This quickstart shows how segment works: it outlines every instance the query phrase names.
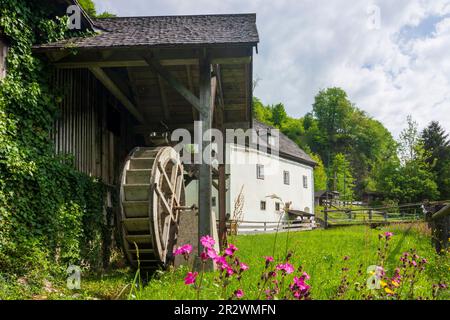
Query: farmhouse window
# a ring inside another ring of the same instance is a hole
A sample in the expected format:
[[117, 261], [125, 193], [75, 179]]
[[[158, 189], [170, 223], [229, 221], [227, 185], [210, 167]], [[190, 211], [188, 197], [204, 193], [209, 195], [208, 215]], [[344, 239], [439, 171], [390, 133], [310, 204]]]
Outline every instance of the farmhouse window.
[[280, 203], [278, 202], [276, 203], [275, 204], [275, 209], [276, 211], [280, 211]]
[[6, 57], [8, 49], [7, 45], [6, 44], [2, 39], [0, 35], [0, 79], [3, 79], [6, 75]]
[[307, 176], [304, 175], [303, 178], [303, 186], [304, 188], [308, 188], [308, 181]]
[[264, 180], [264, 166], [262, 165], [257, 165], [257, 179], [262, 180]]
[[263, 211], [267, 210], [266, 209], [266, 201], [261, 201], [260, 204], [260, 209]]
[[284, 181], [285, 186], [286, 185], [290, 185], [290, 175], [289, 171], [284, 171], [283, 177]]

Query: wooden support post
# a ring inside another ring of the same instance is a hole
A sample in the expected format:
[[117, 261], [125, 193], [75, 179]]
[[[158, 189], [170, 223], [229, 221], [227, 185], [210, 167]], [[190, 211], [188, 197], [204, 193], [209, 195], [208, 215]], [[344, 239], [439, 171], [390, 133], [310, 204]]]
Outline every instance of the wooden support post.
[[[200, 238], [207, 235], [212, 235], [211, 220], [212, 203], [211, 202], [212, 180], [212, 169], [208, 159], [205, 159], [204, 152], [209, 146], [211, 138], [206, 136], [208, 131], [211, 129], [212, 120], [211, 107], [211, 64], [209, 56], [206, 54], [200, 61], [199, 69], [200, 75], [199, 81], [200, 91], [200, 110], [201, 130], [202, 138], [200, 151], [202, 155], [201, 162], [199, 166], [199, 192], [198, 197], [199, 211], [198, 228], [199, 244], [198, 246], [199, 250], [198, 254], [200, 255], [203, 250], [203, 247], [200, 242]], [[213, 265], [209, 264], [204, 267], [208, 270], [213, 270]]]
[[373, 210], [369, 210], [369, 221], [372, 221], [373, 216], [372, 211]]
[[218, 189], [219, 196], [219, 232], [220, 244], [222, 249], [226, 244], [226, 179], [225, 164], [219, 164], [219, 191]]
[[450, 204], [446, 204], [434, 205], [427, 205], [425, 206], [428, 212], [426, 218], [432, 231], [432, 244], [438, 254], [443, 255], [447, 252], [449, 246], [450, 228]]
[[324, 212], [324, 228], [327, 229], [328, 227], [328, 211], [327, 207], [325, 207]]

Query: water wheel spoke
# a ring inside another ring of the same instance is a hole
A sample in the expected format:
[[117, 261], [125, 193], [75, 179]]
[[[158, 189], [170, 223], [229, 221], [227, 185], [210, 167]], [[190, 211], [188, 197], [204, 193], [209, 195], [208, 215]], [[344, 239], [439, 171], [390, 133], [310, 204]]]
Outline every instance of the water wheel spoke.
[[169, 240], [171, 232], [170, 233], [171, 222], [172, 220], [169, 214], [164, 218], [164, 222], [162, 236], [163, 242], [162, 244], [165, 251], [167, 251], [168, 243], [169, 245]]
[[155, 185], [155, 189], [159, 197], [159, 201], [160, 199], [162, 203], [166, 210], [167, 214], [172, 215], [173, 210], [172, 206], [169, 205], [169, 203], [165, 197], [164, 194], [158, 185]]

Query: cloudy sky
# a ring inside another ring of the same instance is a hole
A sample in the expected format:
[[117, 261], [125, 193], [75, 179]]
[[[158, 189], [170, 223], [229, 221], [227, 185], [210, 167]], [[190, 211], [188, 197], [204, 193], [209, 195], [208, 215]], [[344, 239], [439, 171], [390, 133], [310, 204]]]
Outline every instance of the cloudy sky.
[[260, 36], [259, 54], [255, 56], [254, 78], [259, 79], [255, 94], [266, 103], [283, 102], [290, 116], [300, 117], [311, 110], [314, 97], [320, 89], [335, 86], [342, 87], [348, 94], [352, 102], [375, 118], [381, 121], [397, 136], [404, 126], [407, 115], [411, 114], [422, 129], [429, 121], [438, 120], [450, 132], [450, 0], [361, 0], [357, 1], [341, 0], [155, 0], [95, 0], [99, 12], [106, 10], [121, 16], [165, 15], [221, 13], [257, 13], [257, 23]]

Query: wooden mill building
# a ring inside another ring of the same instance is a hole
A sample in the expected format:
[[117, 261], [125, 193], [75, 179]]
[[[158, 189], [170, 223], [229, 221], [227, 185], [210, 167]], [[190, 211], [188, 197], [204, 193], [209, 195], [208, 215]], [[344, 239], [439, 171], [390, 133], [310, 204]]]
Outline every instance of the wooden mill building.
[[[223, 131], [227, 128], [252, 128], [252, 96], [253, 52], [259, 40], [257, 31], [255, 14], [180, 16], [126, 17], [91, 19], [82, 11], [82, 27], [92, 35], [36, 46], [33, 50], [56, 66], [55, 89], [61, 91], [63, 98], [60, 104], [60, 117], [55, 125], [54, 140], [57, 153], [74, 154], [77, 169], [89, 175], [98, 177], [113, 189], [118, 187], [121, 167], [127, 155], [134, 147], [146, 145], [148, 133], [182, 128], [192, 130], [194, 121], [203, 120], [203, 132], [212, 127]], [[209, 215], [211, 208], [212, 167], [203, 163], [199, 169], [199, 231], [201, 235], [210, 234], [212, 222]], [[217, 173], [218, 182], [222, 234], [225, 227], [225, 170], [222, 164]], [[77, 4], [72, 1], [59, 0], [60, 5]]]

